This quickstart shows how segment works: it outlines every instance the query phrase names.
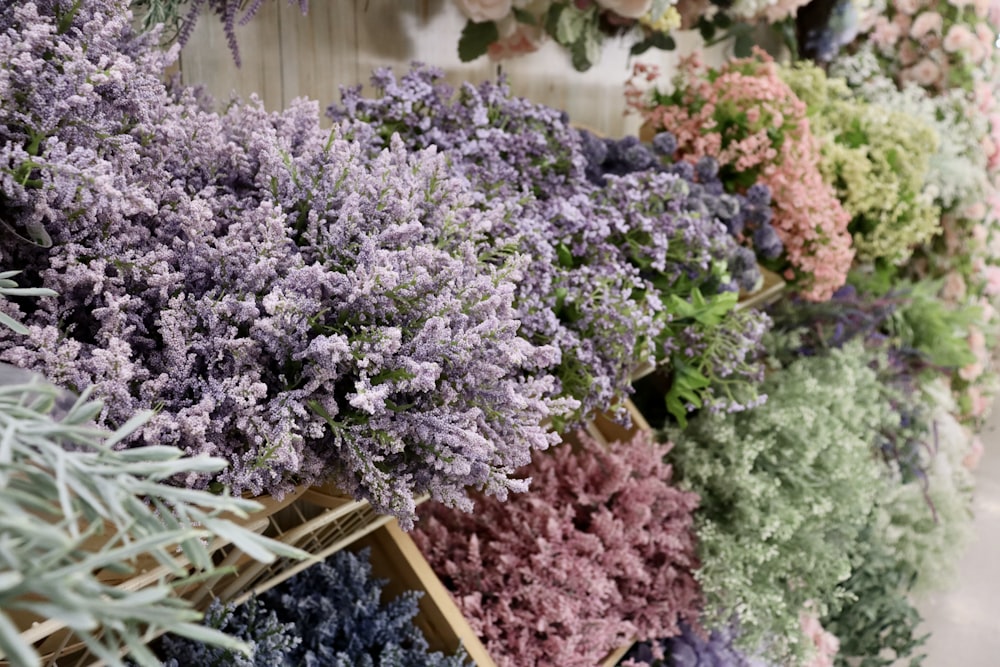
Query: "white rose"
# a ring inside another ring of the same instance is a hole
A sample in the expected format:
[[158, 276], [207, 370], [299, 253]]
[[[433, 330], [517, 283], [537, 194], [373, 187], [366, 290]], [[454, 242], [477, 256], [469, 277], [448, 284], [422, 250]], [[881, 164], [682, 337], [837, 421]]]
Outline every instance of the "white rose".
[[597, 4], [623, 17], [637, 19], [648, 13], [652, 5], [652, 0], [597, 0]]
[[490, 21], [498, 21], [502, 19], [510, 13], [512, 8], [512, 0], [455, 0], [456, 4], [465, 16], [473, 21], [478, 23]]

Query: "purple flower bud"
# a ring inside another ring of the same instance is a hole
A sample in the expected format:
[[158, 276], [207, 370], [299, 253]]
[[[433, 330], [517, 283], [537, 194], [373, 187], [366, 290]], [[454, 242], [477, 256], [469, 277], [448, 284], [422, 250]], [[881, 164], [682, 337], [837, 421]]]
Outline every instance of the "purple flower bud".
[[768, 206], [771, 201], [771, 192], [769, 186], [758, 183], [751, 186], [746, 193], [747, 198], [751, 205], [756, 206]]
[[659, 133], [653, 138], [652, 143], [653, 149], [659, 154], [671, 158], [677, 149], [677, 140], [673, 133], [668, 131], [664, 131]]
[[695, 168], [700, 182], [706, 182], [715, 179], [718, 174], [719, 168], [718, 162], [712, 156], [703, 156], [698, 161]]
[[753, 240], [754, 246], [759, 254], [766, 259], [775, 259], [780, 256], [783, 250], [783, 244], [772, 226], [766, 224], [758, 227], [753, 234]]

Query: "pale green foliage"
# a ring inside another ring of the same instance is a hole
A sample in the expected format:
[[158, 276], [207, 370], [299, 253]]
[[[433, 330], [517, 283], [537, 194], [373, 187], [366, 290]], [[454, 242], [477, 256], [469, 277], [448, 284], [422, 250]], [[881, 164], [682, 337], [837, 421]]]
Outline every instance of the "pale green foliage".
[[[168, 485], [167, 480], [177, 475], [220, 470], [226, 462], [209, 457], [185, 458], [178, 448], [143, 447], [117, 451], [111, 448], [139, 427], [150, 415], [141, 413], [112, 434], [91, 426], [103, 406], [86, 394], [77, 400], [40, 381], [11, 385], [19, 370], [0, 367], [0, 510], [0, 654], [25, 667], [38, 664], [39, 656], [19, 635], [10, 615], [26, 610], [69, 627], [108, 665], [121, 665], [119, 646], [128, 646], [133, 660], [143, 665], [159, 664], [144, 645], [143, 632], [163, 630], [220, 645], [240, 648], [238, 641], [195, 624], [201, 615], [176, 596], [166, 580], [138, 591], [127, 591], [101, 582], [97, 573], [130, 573], [142, 556], [168, 568], [177, 582], [214, 569], [207, 545], [216, 536], [233, 543], [253, 557], [266, 562], [278, 555], [304, 557], [303, 553], [249, 531], [220, 516], [227, 512], [240, 517], [260, 506], [255, 502]], [[181, 555], [194, 567], [190, 570]]]
[[934, 197], [927, 187], [931, 157], [937, 153], [939, 142], [937, 132], [920, 118], [884, 105], [869, 103], [854, 95], [843, 79], [828, 78], [822, 70], [812, 65], [800, 64], [792, 68], [782, 68], [781, 76], [807, 105], [813, 132], [823, 141], [821, 167], [825, 180], [834, 186], [844, 207], [852, 216], [850, 228], [859, 260], [870, 261], [881, 258], [895, 264], [903, 264], [908, 260], [914, 247], [926, 242], [939, 230], [940, 210], [934, 203]]
[[894, 553], [895, 557], [918, 574], [916, 588], [924, 590], [941, 587], [954, 575], [959, 558], [967, 545], [971, 534], [973, 477], [961, 462], [970, 447], [970, 434], [953, 416], [954, 406], [950, 392], [942, 383], [936, 383], [925, 388], [925, 399], [931, 409], [930, 419], [931, 429], [925, 437], [926, 446], [921, 452], [922, 463], [927, 472], [927, 479], [900, 483], [899, 475], [894, 472], [892, 481], [880, 496], [873, 517], [874, 533]]
[[702, 495], [697, 517], [702, 567], [697, 574], [703, 586], [709, 623], [724, 627], [735, 613], [742, 629], [741, 643], [752, 648], [766, 644], [769, 658], [802, 655], [799, 614], [808, 600], [823, 605], [836, 602], [838, 585], [851, 574], [851, 554], [885, 482], [872, 453], [873, 433], [899, 422], [883, 398], [875, 373], [866, 366], [862, 350], [852, 345], [820, 357], [803, 357], [771, 375], [765, 382], [766, 404], [753, 410], [733, 415], [701, 414], [686, 431], [668, 434], [676, 445], [669, 456], [685, 487]]

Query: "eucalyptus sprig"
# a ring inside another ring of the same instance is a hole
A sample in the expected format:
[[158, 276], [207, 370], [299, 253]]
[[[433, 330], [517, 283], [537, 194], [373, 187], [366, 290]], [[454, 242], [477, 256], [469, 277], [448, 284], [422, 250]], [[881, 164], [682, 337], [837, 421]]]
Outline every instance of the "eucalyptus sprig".
[[[147, 412], [138, 414], [112, 433], [91, 425], [104, 406], [87, 392], [74, 401], [67, 401], [65, 392], [40, 380], [0, 386], [0, 653], [15, 665], [40, 665], [39, 653], [20, 634], [14, 618], [19, 611], [54, 621], [78, 635], [93, 655], [112, 666], [123, 665], [119, 650], [126, 647], [134, 661], [143, 666], [160, 664], [144, 644], [150, 634], [165, 631], [245, 652], [250, 648], [232, 637], [196, 624], [201, 615], [173, 592], [175, 587], [215, 571], [209, 544], [217, 537], [231, 543], [256, 560], [269, 563], [277, 556], [303, 558], [307, 554], [259, 535], [232, 522], [229, 517], [245, 517], [260, 506], [256, 502], [173, 486], [167, 480], [185, 474], [217, 471], [226, 465], [223, 460], [204, 456], [187, 459], [177, 448], [153, 446], [117, 451], [113, 447], [139, 428], [151, 415]], [[163, 566], [164, 578], [138, 591], [114, 586], [104, 580], [109, 572], [126, 575], [138, 568], [139, 558]]]

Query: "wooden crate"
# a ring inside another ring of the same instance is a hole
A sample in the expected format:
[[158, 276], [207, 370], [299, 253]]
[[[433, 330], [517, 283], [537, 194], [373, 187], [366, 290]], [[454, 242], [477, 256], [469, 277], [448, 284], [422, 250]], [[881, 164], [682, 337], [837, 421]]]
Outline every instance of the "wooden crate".
[[378, 529], [358, 541], [357, 547], [370, 547], [373, 576], [389, 580], [382, 595], [387, 599], [392, 599], [409, 590], [416, 590], [425, 592], [419, 603], [420, 611], [415, 621], [427, 639], [431, 649], [453, 654], [461, 644], [478, 667], [496, 667], [494, 662], [448, 592], [410, 536], [403, 531], [395, 520], [391, 520]]

